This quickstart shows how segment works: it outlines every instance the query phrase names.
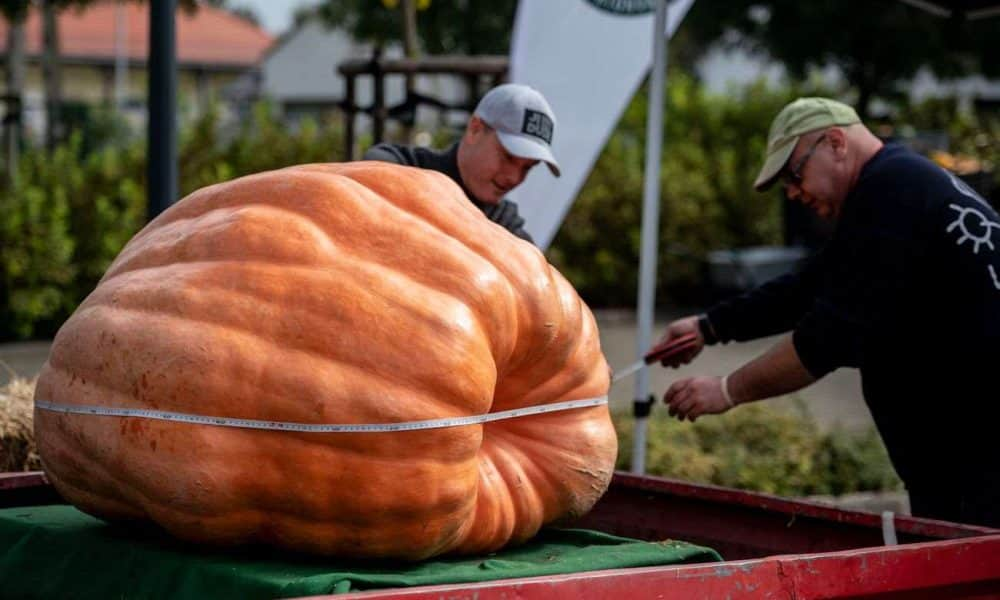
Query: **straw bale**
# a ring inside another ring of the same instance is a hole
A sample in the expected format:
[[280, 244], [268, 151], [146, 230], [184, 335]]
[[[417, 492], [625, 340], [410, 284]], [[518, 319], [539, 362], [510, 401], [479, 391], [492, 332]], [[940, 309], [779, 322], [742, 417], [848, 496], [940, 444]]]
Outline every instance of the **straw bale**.
[[33, 426], [33, 396], [36, 380], [14, 377], [0, 388], [0, 472], [34, 470], [41, 469], [41, 463], [35, 445]]

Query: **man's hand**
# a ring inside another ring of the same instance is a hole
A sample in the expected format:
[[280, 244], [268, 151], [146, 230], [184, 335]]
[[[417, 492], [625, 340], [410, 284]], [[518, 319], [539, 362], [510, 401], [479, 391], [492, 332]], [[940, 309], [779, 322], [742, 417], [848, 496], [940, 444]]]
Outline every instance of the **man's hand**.
[[670, 323], [661, 339], [651, 348], [647, 354], [655, 352], [679, 337], [688, 334], [695, 333], [697, 341], [690, 349], [685, 352], [669, 355], [660, 363], [665, 367], [676, 367], [689, 363], [700, 353], [704, 346], [704, 339], [699, 329], [697, 316], [691, 316], [676, 320]]
[[688, 419], [693, 422], [700, 416], [704, 414], [717, 414], [725, 412], [732, 406], [727, 399], [727, 394], [722, 390], [723, 377], [699, 376], [676, 381], [669, 387], [662, 401], [669, 406], [669, 414], [676, 417], [680, 420]]
[[795, 392], [817, 380], [805, 367], [797, 355], [791, 335], [786, 335], [765, 353], [741, 367], [726, 377], [694, 377], [678, 380], [671, 385], [664, 396], [664, 403], [668, 405], [670, 415], [693, 421], [701, 415], [722, 413], [737, 405]]

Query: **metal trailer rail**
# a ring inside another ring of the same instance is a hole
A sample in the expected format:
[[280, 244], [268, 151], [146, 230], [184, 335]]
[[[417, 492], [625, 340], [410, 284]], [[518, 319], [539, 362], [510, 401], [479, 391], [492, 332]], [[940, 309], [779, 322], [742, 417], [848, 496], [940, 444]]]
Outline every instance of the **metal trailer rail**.
[[[555, 576], [503, 580], [476, 584], [445, 585], [351, 593], [323, 598], [433, 600], [537, 598], [547, 600], [586, 598], [639, 598], [824, 599], [856, 598], [893, 600], [902, 598], [975, 599], [1000, 598], [1000, 530], [925, 519], [837, 509], [820, 504], [731, 489], [617, 472], [609, 490], [590, 513], [572, 525], [645, 540], [679, 539], [716, 548], [728, 561], [721, 563], [607, 570]], [[0, 506], [18, 506], [62, 501], [40, 472], [0, 474]], [[895, 536], [899, 545], [885, 545], [885, 538]]]

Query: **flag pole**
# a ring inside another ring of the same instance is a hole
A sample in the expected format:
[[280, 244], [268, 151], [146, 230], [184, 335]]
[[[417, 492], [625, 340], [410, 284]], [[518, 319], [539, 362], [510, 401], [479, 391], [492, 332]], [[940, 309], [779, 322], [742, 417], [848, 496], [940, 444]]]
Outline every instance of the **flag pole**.
[[[667, 0], [657, 0], [653, 36], [653, 63], [649, 83], [649, 92], [641, 238], [640, 272], [637, 307], [638, 326], [637, 345], [637, 356], [640, 361], [651, 345], [654, 320], [659, 225], [660, 181], [660, 165], [663, 136], [663, 102], [667, 59], [666, 46]], [[634, 401], [635, 420], [631, 472], [638, 474], [645, 473], [648, 418], [654, 400], [649, 393], [649, 370], [644, 368], [639, 371], [636, 381]]]

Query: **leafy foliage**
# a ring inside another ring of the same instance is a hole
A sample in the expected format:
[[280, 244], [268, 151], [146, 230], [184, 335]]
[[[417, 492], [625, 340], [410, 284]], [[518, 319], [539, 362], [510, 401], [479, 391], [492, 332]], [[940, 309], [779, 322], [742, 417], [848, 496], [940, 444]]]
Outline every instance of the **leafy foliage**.
[[718, 40], [729, 46], [739, 46], [756, 53], [769, 56], [784, 64], [794, 78], [804, 79], [811, 67], [821, 68], [829, 64], [838, 66], [858, 96], [857, 106], [864, 115], [872, 96], [893, 97], [900, 81], [910, 78], [924, 65], [943, 78], [973, 72], [997, 73], [998, 50], [995, 41], [1000, 33], [1000, 23], [989, 19], [966, 22], [957, 17], [949, 20], [939, 18], [897, 0], [827, 0], [808, 2], [792, 0], [737, 0], [725, 2], [695, 3], [685, 21], [685, 27], [702, 46]]
[[[20, 339], [53, 335], [63, 321], [89, 293], [128, 240], [146, 221], [146, 163], [144, 139], [125, 140], [113, 118], [94, 114], [94, 120], [106, 126], [79, 130], [50, 155], [37, 147], [24, 153], [17, 175], [0, 193], [0, 339]], [[251, 173], [302, 163], [340, 160], [343, 139], [338, 125], [305, 122], [295, 130], [286, 127], [270, 105], [260, 104], [238, 132], [226, 132], [220, 125], [219, 112], [210, 110], [182, 132], [179, 156], [182, 195], [204, 186]]]
[[[28, 178], [18, 178], [0, 200], [0, 249], [0, 322], [6, 336], [29, 337], [42, 322], [54, 320], [67, 312], [68, 299], [63, 290], [74, 281], [79, 268], [73, 262], [74, 242], [70, 234], [70, 203], [64, 188], [49, 191], [41, 186], [23, 183]], [[51, 164], [57, 168], [72, 164], [71, 151], [64, 148], [53, 153]], [[40, 156], [30, 156], [22, 164], [22, 170], [31, 172], [38, 165]]]
[[[977, 162], [981, 170], [990, 173], [994, 176], [996, 185], [1000, 188], [1000, 118], [1000, 114], [993, 112], [966, 112], [959, 110], [956, 102], [950, 99], [931, 99], [918, 105], [905, 107], [901, 112], [898, 120], [905, 124], [919, 124], [924, 130], [939, 131], [946, 135], [948, 142], [947, 150], [953, 154], [972, 158]], [[902, 137], [913, 134], [909, 126], [898, 127], [894, 133]]]
[[[669, 79], [665, 111], [665, 136], [660, 173], [661, 202], [658, 289], [658, 299], [695, 296], [702, 281], [705, 255], [713, 249], [781, 242], [781, 198], [777, 189], [761, 195], [751, 189], [766, 142], [767, 125], [783, 104], [796, 95], [791, 90], [770, 91], [761, 83], [729, 96], [711, 96], [690, 77], [675, 72]], [[634, 306], [641, 238], [642, 196], [648, 94], [641, 90], [627, 109], [591, 173], [548, 252], [548, 258], [570, 279], [587, 302], [597, 306]]]
[[28, 0], [3, 0], [0, 4], [0, 14], [10, 23], [21, 21], [26, 18], [31, 2]]
[[[818, 495], [840, 495], [853, 492], [899, 489], [901, 484], [891, 465], [883, 444], [874, 429], [857, 432], [839, 430], [822, 433], [801, 405], [797, 411], [782, 411], [760, 404], [741, 407], [724, 415], [701, 419], [692, 424], [678, 421], [659, 412], [649, 420], [646, 469], [649, 474], [789, 496]], [[620, 445], [617, 468], [628, 468], [631, 458], [633, 418], [619, 415], [614, 418]]]
[[[417, 28], [422, 48], [430, 54], [507, 54], [517, 0], [463, 0], [455, 1], [433, 0], [417, 13]], [[403, 41], [402, 3], [378, 2], [367, 0], [328, 0], [316, 8], [318, 14], [332, 25], [346, 27], [356, 39], [384, 44]]]
[[244, 120], [237, 131], [227, 134], [218, 125], [220, 116], [217, 110], [207, 112], [194, 122], [181, 138], [180, 175], [181, 196], [207, 185], [253, 173], [304, 163], [338, 161], [343, 159], [343, 138], [338, 120], [321, 124], [307, 118], [291, 131], [272, 104], [262, 102], [254, 106], [249, 119]]
[[[94, 286], [118, 251], [145, 221], [145, 140], [128, 138], [111, 116], [91, 111], [84, 121], [88, 122], [50, 157], [35, 148], [27, 150], [14, 181], [0, 188], [0, 339], [49, 336]], [[662, 303], [702, 303], [706, 254], [715, 249], [781, 242], [781, 192], [755, 193], [750, 189], [764, 148], [767, 124], [783, 103], [800, 93], [795, 90], [769, 90], [760, 84], [722, 96], [711, 96], [689, 76], [672, 74], [666, 96], [665, 142], [661, 168], [661, 208], [657, 299]], [[629, 105], [549, 250], [547, 258], [563, 272], [592, 307], [634, 306], [639, 255], [647, 96], [643, 92]], [[206, 113], [182, 131], [180, 143], [180, 193], [243, 175], [293, 164], [342, 160], [342, 138], [339, 123], [306, 122], [295, 128], [285, 126], [270, 105], [260, 104], [235, 130], [221, 125], [218, 111]], [[935, 127], [949, 132], [954, 151], [977, 157], [987, 171], [1000, 161], [1000, 121], [994, 116], [961, 114], [952, 103], [934, 101], [902, 113], [897, 129]], [[435, 131], [435, 147], [444, 147], [455, 138], [455, 131]]]

